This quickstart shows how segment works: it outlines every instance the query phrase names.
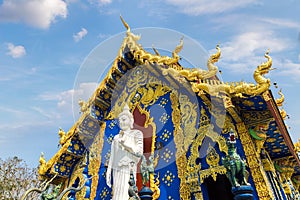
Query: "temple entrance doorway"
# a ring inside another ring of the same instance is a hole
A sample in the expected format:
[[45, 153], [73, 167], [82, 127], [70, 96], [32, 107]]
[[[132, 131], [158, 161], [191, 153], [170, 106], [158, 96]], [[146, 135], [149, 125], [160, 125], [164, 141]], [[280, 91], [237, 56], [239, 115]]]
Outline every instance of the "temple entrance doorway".
[[217, 179], [215, 182], [211, 176], [206, 178], [203, 183], [205, 188], [206, 188], [208, 196], [207, 200], [234, 200], [233, 195], [231, 192], [231, 185], [228, 179], [225, 175], [218, 174]]

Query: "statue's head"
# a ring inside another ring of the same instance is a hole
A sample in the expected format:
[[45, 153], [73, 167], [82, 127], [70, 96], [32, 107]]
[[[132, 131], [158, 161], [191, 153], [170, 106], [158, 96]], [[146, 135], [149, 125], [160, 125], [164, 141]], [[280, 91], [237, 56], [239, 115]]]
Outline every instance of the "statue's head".
[[129, 109], [128, 105], [126, 104], [123, 109], [123, 111], [119, 114], [118, 118], [119, 122], [119, 125], [122, 130], [128, 130], [132, 128], [133, 128], [134, 120], [133, 116]]

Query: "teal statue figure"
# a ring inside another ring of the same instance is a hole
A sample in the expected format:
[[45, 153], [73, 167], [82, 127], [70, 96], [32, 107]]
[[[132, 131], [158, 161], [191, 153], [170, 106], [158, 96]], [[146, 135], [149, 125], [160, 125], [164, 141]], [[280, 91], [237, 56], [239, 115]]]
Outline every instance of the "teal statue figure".
[[151, 200], [153, 199], [152, 194], [153, 196], [153, 192], [148, 186], [147, 188], [147, 183], [149, 183], [150, 175], [150, 174], [154, 174], [154, 159], [153, 155], [149, 156], [149, 163], [147, 163], [147, 160], [145, 156], [143, 154], [140, 167], [140, 171], [142, 176], [142, 180], [143, 186], [141, 190], [139, 191], [139, 195], [141, 200]]
[[234, 133], [231, 129], [229, 133], [229, 138], [227, 141], [228, 150], [228, 154], [225, 158], [221, 159], [223, 164], [227, 170], [226, 174], [233, 188], [234, 187], [239, 187], [242, 185], [250, 185], [246, 180], [245, 173], [246, 175], [246, 168], [245, 161], [241, 159], [240, 155], [237, 154], [236, 149], [236, 141]]
[[59, 194], [61, 188], [61, 184], [56, 186], [55, 186], [52, 192], [51, 193], [47, 193], [47, 191], [42, 193], [41, 198], [43, 200], [56, 200]]
[[140, 197], [138, 195], [138, 189], [136, 185], [136, 182], [134, 178], [133, 172], [131, 169], [130, 175], [130, 179], [128, 183], [129, 185], [128, 193], [129, 197], [129, 200], [140, 200]]
[[150, 178], [150, 174], [153, 174], [154, 172], [154, 162], [153, 164], [154, 160], [153, 155], [150, 155], [149, 158], [149, 164], [147, 164], [147, 160], [143, 154], [141, 163], [140, 167], [140, 171], [142, 176], [142, 182], [144, 186], [148, 183]]

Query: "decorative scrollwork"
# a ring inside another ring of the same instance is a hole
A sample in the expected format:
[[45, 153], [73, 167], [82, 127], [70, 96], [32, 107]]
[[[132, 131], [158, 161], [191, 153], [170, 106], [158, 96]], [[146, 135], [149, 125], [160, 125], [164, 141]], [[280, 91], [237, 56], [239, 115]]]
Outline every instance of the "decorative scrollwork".
[[178, 95], [176, 91], [173, 91], [170, 95], [170, 97], [172, 105], [172, 121], [174, 125], [174, 141], [176, 145], [176, 163], [178, 170], [178, 176], [180, 180], [180, 198], [184, 200], [186, 200], [190, 199], [191, 192], [186, 182], [185, 176], [185, 172], [187, 165], [187, 159], [185, 155], [186, 151], [185, 153], [184, 147], [182, 142], [182, 138], [184, 138], [183, 132], [181, 128], [180, 123], [181, 115], [179, 107], [179, 102]]
[[198, 115], [197, 110], [197, 105], [192, 103], [189, 99], [187, 95], [184, 95], [180, 94], [179, 96], [179, 100], [181, 115], [181, 120], [182, 128], [184, 132], [184, 136], [185, 140], [183, 141], [184, 145], [184, 149], [187, 150], [196, 136], [197, 132], [196, 126], [197, 116]]
[[106, 127], [106, 123], [103, 123], [101, 126], [99, 134], [96, 136], [90, 149], [90, 160], [88, 168], [89, 175], [93, 176], [92, 177], [92, 181], [90, 195], [90, 199], [94, 199], [96, 196], [97, 189], [99, 177], [98, 170], [100, 166], [102, 158], [101, 155], [102, 150], [104, 142], [103, 138], [105, 129]]
[[253, 178], [254, 184], [258, 194], [259, 199], [266, 200], [275, 199], [271, 190], [271, 186], [265, 174], [265, 172], [258, 159], [256, 155], [256, 150], [249, 133], [244, 123], [242, 122], [237, 124], [237, 131], [242, 144], [250, 171]]

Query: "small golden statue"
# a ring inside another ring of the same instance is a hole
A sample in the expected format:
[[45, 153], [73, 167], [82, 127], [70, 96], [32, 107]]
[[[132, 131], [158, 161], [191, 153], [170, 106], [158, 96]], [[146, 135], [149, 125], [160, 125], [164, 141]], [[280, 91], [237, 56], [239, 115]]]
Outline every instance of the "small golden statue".
[[46, 169], [46, 161], [44, 155], [44, 154], [42, 151], [39, 159], [39, 165], [38, 170], [39, 174], [43, 174], [43, 173]]
[[79, 100], [78, 103], [80, 107], [80, 111], [83, 113], [88, 110], [88, 103], [87, 103], [84, 101], [83, 100]]
[[62, 147], [64, 145], [67, 139], [66, 134], [62, 128], [59, 128], [58, 134], [60, 138], [59, 141], [59, 143]]

